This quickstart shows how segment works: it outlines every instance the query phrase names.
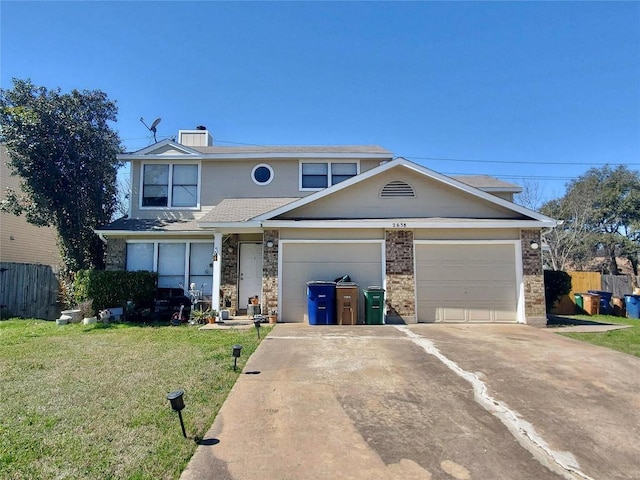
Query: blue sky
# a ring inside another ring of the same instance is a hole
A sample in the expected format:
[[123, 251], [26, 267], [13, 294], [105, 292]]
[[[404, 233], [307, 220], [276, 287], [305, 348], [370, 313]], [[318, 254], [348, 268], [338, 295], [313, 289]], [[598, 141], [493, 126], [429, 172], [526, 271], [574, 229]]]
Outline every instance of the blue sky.
[[48, 88], [104, 90], [119, 106], [118, 130], [128, 151], [148, 146], [153, 139], [139, 120], [143, 116], [148, 123], [161, 116], [157, 139], [176, 136], [178, 130], [206, 124], [218, 145], [251, 144], [379, 144], [400, 155], [445, 174], [490, 174], [515, 183], [536, 182], [545, 200], [563, 195], [565, 183], [595, 166], [624, 164], [640, 170], [640, 2], [140, 2], [17, 2], [1, 1], [1, 87], [10, 88], [12, 77], [27, 78]]

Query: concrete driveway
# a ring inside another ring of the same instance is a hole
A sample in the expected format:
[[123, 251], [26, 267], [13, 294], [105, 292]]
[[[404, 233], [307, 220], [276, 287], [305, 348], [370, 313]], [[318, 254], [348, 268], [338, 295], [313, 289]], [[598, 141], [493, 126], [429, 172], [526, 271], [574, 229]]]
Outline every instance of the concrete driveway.
[[218, 479], [506, 479], [511, 480], [578, 479], [640, 479], [640, 359], [559, 336], [552, 331], [517, 325], [309, 326], [301, 324], [277, 325], [250, 359], [211, 428], [181, 478], [185, 480]]

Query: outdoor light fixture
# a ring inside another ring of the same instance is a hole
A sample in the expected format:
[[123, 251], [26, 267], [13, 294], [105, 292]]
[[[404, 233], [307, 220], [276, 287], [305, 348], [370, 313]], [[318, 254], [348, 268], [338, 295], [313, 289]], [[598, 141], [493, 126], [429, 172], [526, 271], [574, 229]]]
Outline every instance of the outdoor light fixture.
[[171, 392], [167, 395], [167, 398], [170, 402], [173, 410], [178, 412], [179, 417], [182, 430], [184, 438], [187, 438], [182, 416], [180, 411], [185, 408], [184, 402], [183, 398], [184, 392], [183, 390], [178, 390]]
[[235, 344], [232, 348], [232, 354], [234, 358], [234, 371], [236, 371], [237, 365], [237, 358], [239, 358], [241, 354], [241, 351], [243, 347], [239, 344]]
[[268, 248], [272, 248], [274, 245], [273, 241], [269, 240], [266, 244]]
[[213, 257], [213, 262], [217, 262], [218, 260], [218, 252], [217, 248], [214, 248]]
[[539, 245], [537, 241], [533, 240], [532, 242], [531, 240], [530, 246], [533, 250], [537, 250], [539, 247]]

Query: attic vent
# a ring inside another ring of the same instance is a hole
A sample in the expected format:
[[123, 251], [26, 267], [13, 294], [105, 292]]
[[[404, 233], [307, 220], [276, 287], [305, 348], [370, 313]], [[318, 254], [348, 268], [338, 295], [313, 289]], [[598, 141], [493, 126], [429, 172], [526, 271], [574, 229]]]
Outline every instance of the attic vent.
[[412, 187], [408, 184], [404, 182], [400, 181], [392, 181], [385, 185], [382, 190], [380, 194], [381, 198], [415, 198], [415, 193]]

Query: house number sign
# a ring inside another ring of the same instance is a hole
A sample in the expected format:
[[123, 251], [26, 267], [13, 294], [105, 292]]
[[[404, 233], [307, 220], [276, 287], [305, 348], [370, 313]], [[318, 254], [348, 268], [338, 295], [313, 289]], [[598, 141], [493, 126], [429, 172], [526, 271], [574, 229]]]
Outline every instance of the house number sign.
[[407, 227], [407, 223], [403, 222], [393, 222], [392, 224], [392, 228], [405, 228]]

